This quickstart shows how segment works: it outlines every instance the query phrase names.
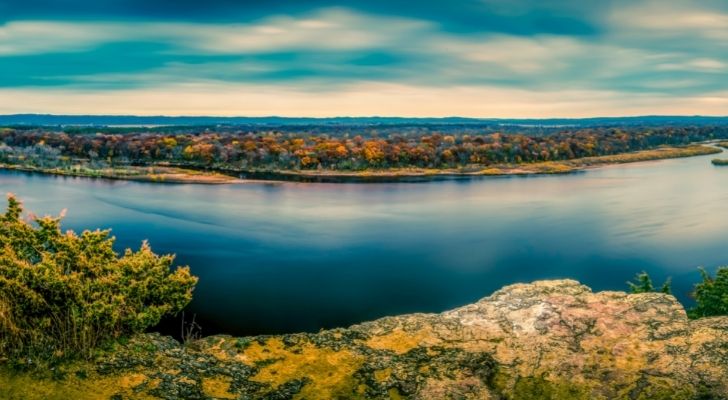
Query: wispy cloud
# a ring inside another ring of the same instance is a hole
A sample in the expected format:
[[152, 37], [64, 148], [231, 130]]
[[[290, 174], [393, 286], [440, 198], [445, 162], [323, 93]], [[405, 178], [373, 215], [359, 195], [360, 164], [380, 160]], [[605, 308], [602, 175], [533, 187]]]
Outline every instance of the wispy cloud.
[[179, 52], [187, 52], [221, 54], [235, 54], [255, 52], [270, 52], [299, 49], [314, 50], [351, 50], [381, 47], [390, 44], [416, 44], [411, 41], [421, 34], [425, 34], [433, 29], [433, 24], [418, 20], [360, 14], [344, 9], [335, 8], [320, 10], [296, 17], [275, 15], [253, 23], [243, 24], [220, 24], [177, 22], [100, 22], [14, 21], [0, 27], [0, 55], [14, 55], [86, 50], [104, 43], [142, 41], [168, 44]]
[[43, 21], [13, 21], [0, 27], [0, 56], [33, 54], [50, 52], [73, 51], [87, 50], [98, 44], [118, 38], [124, 32], [116, 32], [112, 29], [104, 30], [102, 25], [96, 24]]
[[[121, 1], [107, 9], [134, 17], [92, 20], [65, 18], [11, 20], [0, 26], [0, 89], [0, 112], [21, 111], [42, 105], [53, 111], [90, 113], [95, 109], [116, 113], [102, 101], [86, 101], [91, 98], [115, 99], [120, 109], [126, 104], [156, 113], [269, 114], [303, 115], [390, 114], [392, 110], [418, 115], [543, 116], [547, 112], [560, 115], [634, 114], [635, 109], [650, 113], [719, 113], [728, 85], [728, 11], [718, 3], [697, 5], [681, 0], [649, 1], [617, 1], [591, 6], [569, 1], [465, 1], [457, 12], [428, 1], [410, 9], [394, 0], [389, 2], [321, 1], [309, 7], [284, 0], [279, 7], [253, 6], [244, 17], [233, 3], [212, 3], [218, 13], [209, 13], [186, 4], [181, 12], [198, 10], [200, 17], [162, 17], [136, 3], [133, 9], [123, 9]], [[9, 10], [18, 15], [43, 15], [14, 4]], [[221, 112], [206, 109], [214, 103]]]
[[708, 39], [725, 40], [728, 36], [728, 13], [718, 9], [704, 7], [698, 2], [676, 2], [653, 1], [637, 2], [613, 11], [611, 20], [613, 24], [626, 28], [632, 33], [651, 34], [657, 34], [664, 37], [684, 37], [688, 35], [693, 35]]

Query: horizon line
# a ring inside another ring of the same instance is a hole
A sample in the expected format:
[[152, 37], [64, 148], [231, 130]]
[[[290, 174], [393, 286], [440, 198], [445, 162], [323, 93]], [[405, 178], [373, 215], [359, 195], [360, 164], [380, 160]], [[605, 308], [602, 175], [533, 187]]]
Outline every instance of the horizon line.
[[316, 120], [339, 119], [406, 119], [419, 120], [428, 119], [439, 120], [454, 119], [491, 121], [506, 120], [574, 120], [605, 119], [627, 119], [650, 118], [714, 118], [719, 119], [728, 118], [728, 114], [719, 115], [703, 114], [651, 114], [629, 115], [599, 115], [584, 117], [562, 117], [558, 116], [548, 117], [474, 117], [454, 115], [446, 116], [414, 116], [398, 115], [394, 116], [380, 115], [355, 116], [349, 115], [317, 116], [301, 116], [267, 115], [260, 116], [244, 115], [212, 115], [198, 114], [192, 115], [170, 114], [69, 114], [43, 113], [13, 113], [11, 114], [0, 114], [0, 118], [17, 117], [68, 117], [101, 118], [107, 117], [118, 118], [187, 118], [252, 119], [307, 119]]

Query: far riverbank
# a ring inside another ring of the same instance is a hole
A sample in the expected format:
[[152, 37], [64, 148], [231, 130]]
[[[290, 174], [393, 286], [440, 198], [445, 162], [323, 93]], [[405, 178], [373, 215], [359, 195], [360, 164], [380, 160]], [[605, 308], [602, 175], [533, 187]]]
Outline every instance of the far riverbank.
[[566, 174], [601, 166], [666, 159], [698, 156], [721, 153], [721, 148], [703, 145], [690, 145], [681, 147], [665, 147], [628, 153], [581, 158], [571, 160], [516, 164], [476, 165], [459, 168], [411, 168], [351, 171], [323, 170], [240, 170], [232, 168], [204, 168], [196, 166], [159, 164], [150, 166], [128, 166], [117, 168], [92, 169], [78, 166], [70, 168], [48, 168], [11, 164], [0, 164], [0, 168], [54, 175], [167, 183], [218, 184], [243, 183], [250, 180], [259, 181], [263, 180], [307, 182], [348, 182], [417, 181], [485, 176]]

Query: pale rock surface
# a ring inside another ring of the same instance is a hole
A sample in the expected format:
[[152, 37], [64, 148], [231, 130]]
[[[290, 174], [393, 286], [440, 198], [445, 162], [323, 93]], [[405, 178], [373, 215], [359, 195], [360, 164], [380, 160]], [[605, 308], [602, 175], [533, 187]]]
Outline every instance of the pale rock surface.
[[171, 339], [151, 334], [138, 336], [128, 344], [100, 358], [89, 378], [58, 383], [67, 387], [102, 382], [115, 399], [153, 398], [226, 399], [326, 399], [331, 398], [428, 399], [728, 399], [728, 316], [689, 321], [683, 307], [670, 295], [655, 293], [592, 292], [590, 288], [570, 279], [510, 285], [475, 303], [439, 314], [415, 314], [390, 317], [345, 328], [316, 333], [238, 338], [214, 335], [183, 346]]

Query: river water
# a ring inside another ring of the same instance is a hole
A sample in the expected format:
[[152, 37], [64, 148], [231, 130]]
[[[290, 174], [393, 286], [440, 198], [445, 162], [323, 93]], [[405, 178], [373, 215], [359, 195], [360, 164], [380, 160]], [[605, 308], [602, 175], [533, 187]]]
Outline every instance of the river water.
[[[627, 281], [640, 271], [648, 270], [658, 283], [671, 275], [676, 296], [688, 304], [691, 286], [699, 279], [698, 265], [711, 269], [728, 263], [728, 168], [710, 165], [714, 155], [607, 167], [569, 175], [529, 177], [497, 177], [417, 183], [257, 183], [214, 186], [146, 183], [49, 176], [7, 171], [0, 172], [0, 191], [16, 193], [32, 212], [57, 214], [66, 207], [65, 229], [110, 228], [118, 239], [116, 248], [136, 247], [146, 238], [157, 253], [177, 253], [177, 263], [189, 265], [200, 280], [187, 314], [195, 313], [205, 335], [222, 332], [237, 335], [284, 333], [348, 325], [387, 315], [414, 312], [438, 312], [478, 300], [505, 284], [551, 278], [574, 278], [598, 290], [625, 290]], [[168, 321], [163, 330], [177, 334], [177, 324]]]

